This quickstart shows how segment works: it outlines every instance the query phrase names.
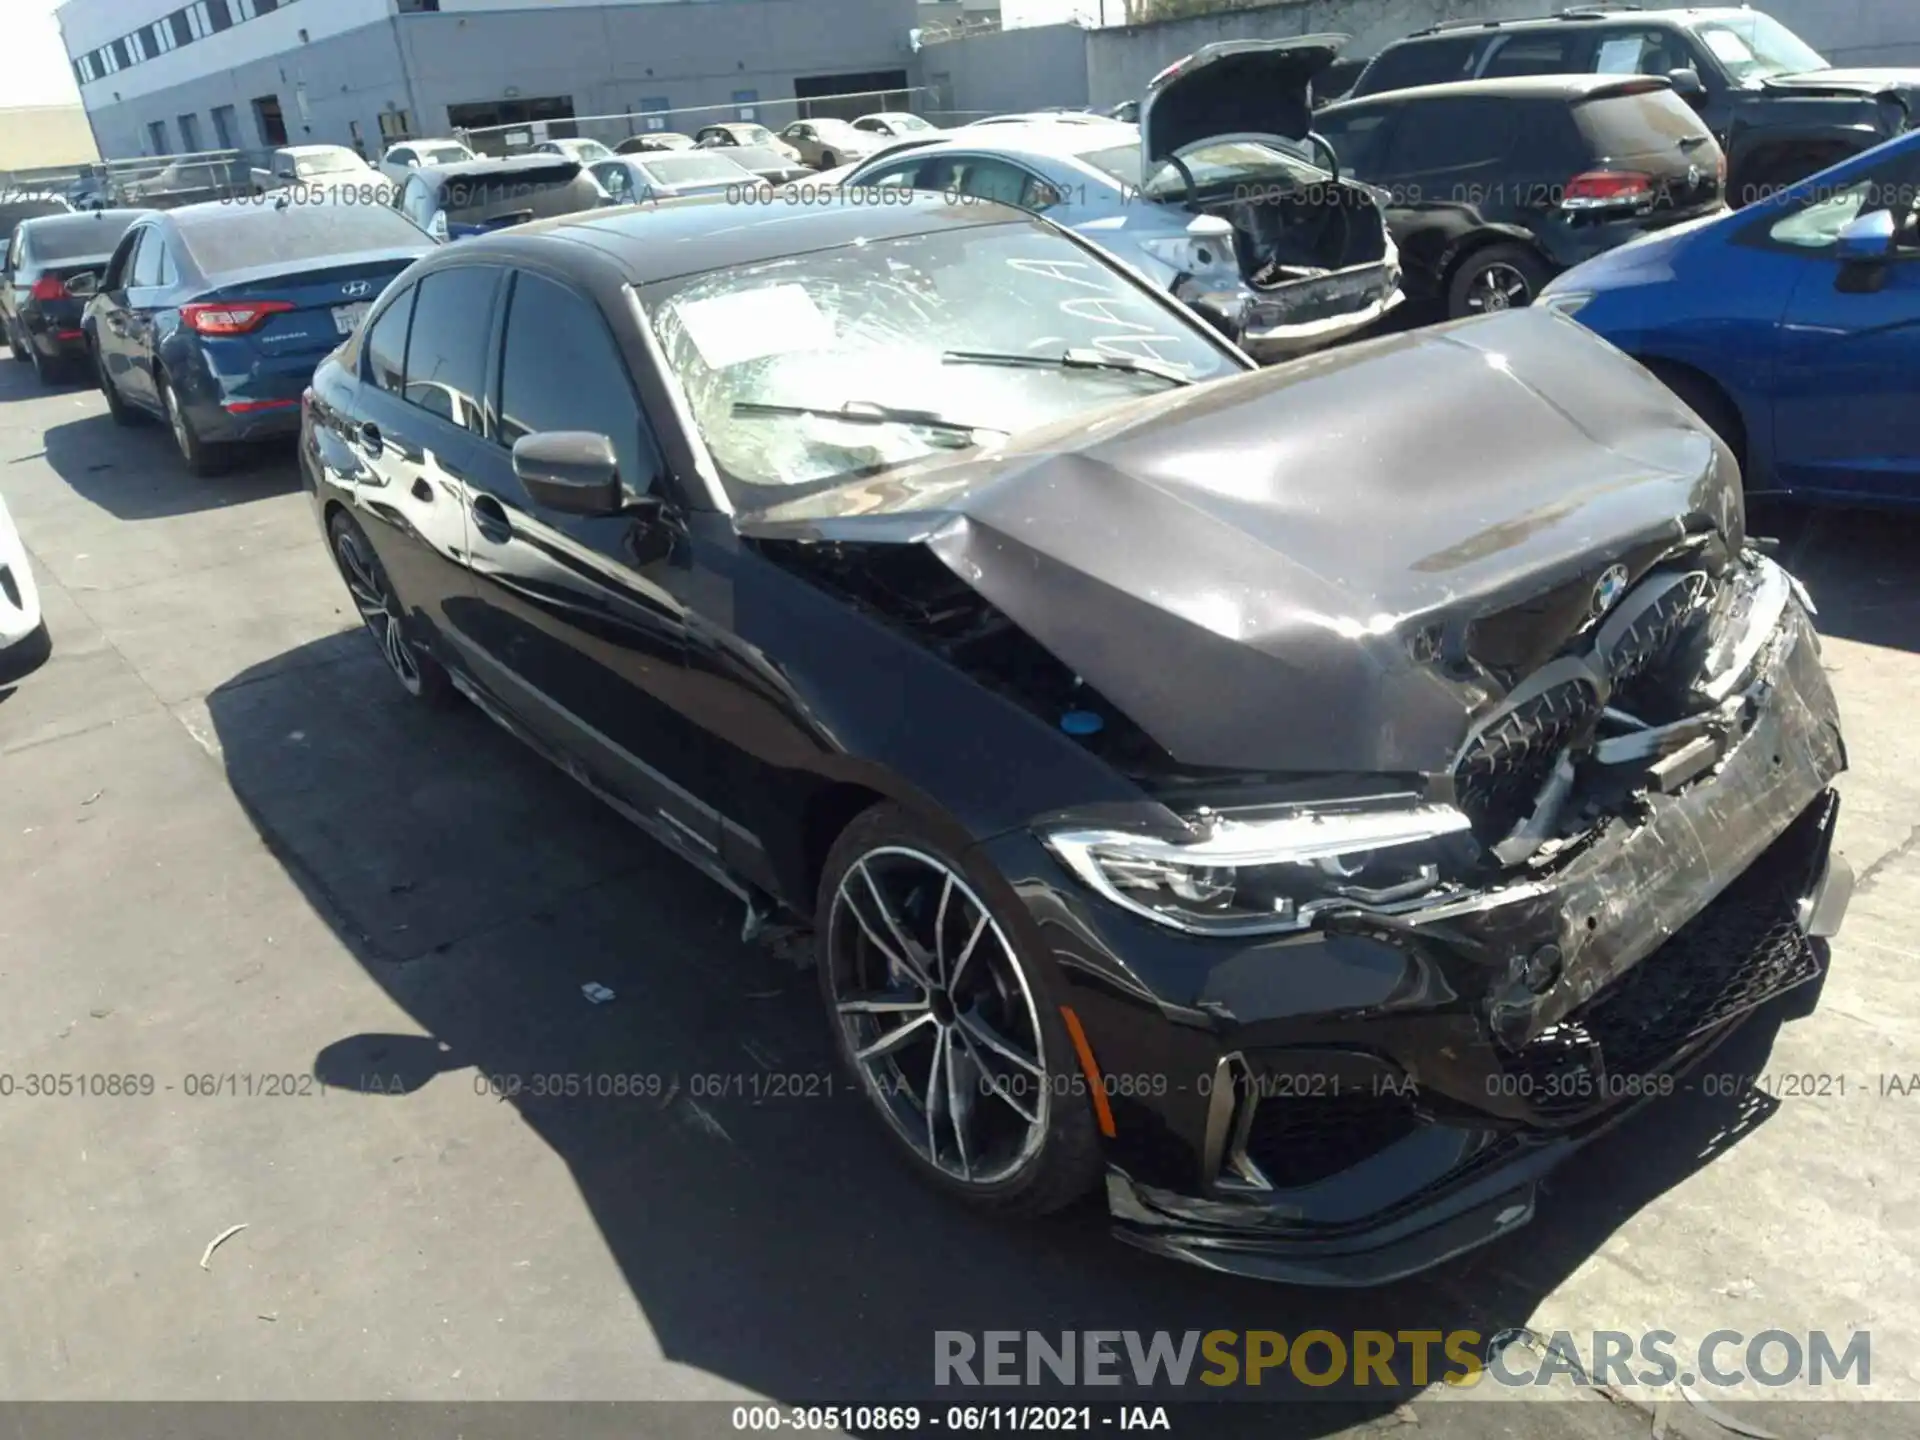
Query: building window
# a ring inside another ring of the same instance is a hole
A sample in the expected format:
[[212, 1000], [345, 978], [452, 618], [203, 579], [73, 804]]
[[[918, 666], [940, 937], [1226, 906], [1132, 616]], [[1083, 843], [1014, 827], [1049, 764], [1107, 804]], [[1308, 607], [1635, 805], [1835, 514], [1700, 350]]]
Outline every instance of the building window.
[[165, 120], [157, 120], [149, 123], [148, 132], [152, 150], [155, 155], [164, 155], [171, 152]]
[[150, 54], [162, 54], [173, 48], [173, 39], [170, 19], [163, 19], [153, 23], [145, 34], [143, 44]]
[[213, 107], [211, 114], [217, 146], [222, 149], [230, 149], [236, 147], [237, 123], [235, 109], [230, 104]]
[[113, 41], [107, 48], [107, 52], [112, 63], [112, 70], [117, 73], [120, 69], [127, 68], [132, 62], [129, 58], [125, 38]]
[[234, 22], [228, 0], [203, 0], [209, 17], [211, 29], [216, 32], [229, 28]]
[[758, 97], [757, 90], [737, 90], [732, 93], [732, 102], [736, 110], [736, 119], [740, 121], [752, 121], [756, 118], [755, 109]]
[[201, 141], [198, 129], [197, 114], [183, 114], [176, 118], [183, 152], [196, 153], [201, 151]]
[[233, 14], [235, 24], [256, 18], [255, 0], [227, 0], [228, 5]]
[[82, 83], [90, 82], [97, 78], [94, 53], [90, 52], [81, 56], [75, 63], [76, 72]]
[[123, 42], [129, 56], [128, 64], [136, 64], [148, 58], [140, 34], [136, 32], [124, 37]]
[[182, 10], [171, 15], [166, 23], [170, 26], [175, 47], [191, 43], [192, 39], [196, 38], [188, 18], [188, 11]]
[[642, 129], [649, 131], [665, 131], [668, 127], [668, 114], [670, 106], [668, 97], [648, 97], [640, 100], [637, 107], [642, 117]]
[[262, 144], [270, 149], [288, 144], [288, 136], [280, 103], [277, 94], [255, 98], [251, 102]]
[[207, 7], [204, 3], [196, 3], [190, 6], [183, 12], [188, 28], [193, 39], [201, 39], [211, 33], [211, 26], [207, 12]]

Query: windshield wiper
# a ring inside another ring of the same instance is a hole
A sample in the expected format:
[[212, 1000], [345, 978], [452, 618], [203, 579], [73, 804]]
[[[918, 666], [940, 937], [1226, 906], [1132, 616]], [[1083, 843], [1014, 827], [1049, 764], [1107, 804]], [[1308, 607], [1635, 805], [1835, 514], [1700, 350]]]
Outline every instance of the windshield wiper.
[[1007, 434], [1005, 430], [958, 421], [933, 412], [888, 406], [872, 401], [852, 400], [837, 408], [748, 401], [735, 402], [730, 411], [735, 416], [811, 416], [855, 423], [909, 425], [967, 435], [982, 431], [995, 434]]
[[1182, 370], [1166, 363], [1135, 356], [1114, 355], [1088, 348], [1069, 348], [1056, 355], [1010, 352], [959, 350], [944, 351], [941, 358], [944, 363], [995, 365], [1045, 369], [1113, 371], [1146, 375], [1183, 386], [1195, 384], [1194, 378]]

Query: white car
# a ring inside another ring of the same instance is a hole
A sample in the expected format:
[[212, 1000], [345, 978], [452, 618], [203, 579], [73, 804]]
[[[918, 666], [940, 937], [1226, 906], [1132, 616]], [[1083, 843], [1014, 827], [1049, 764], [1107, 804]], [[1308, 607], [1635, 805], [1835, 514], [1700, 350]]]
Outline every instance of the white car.
[[45, 662], [51, 648], [27, 554], [2, 499], [0, 502], [0, 686], [10, 686]]
[[269, 192], [296, 186], [307, 190], [330, 191], [349, 189], [370, 193], [356, 198], [378, 198], [378, 203], [390, 203], [397, 188], [393, 181], [348, 147], [328, 144], [284, 146], [273, 151], [270, 168], [251, 170], [256, 191]]
[[1337, 52], [1345, 37], [1313, 36], [1210, 44], [1163, 72], [1147, 87], [1138, 126], [1086, 114], [1047, 114], [1026, 124], [975, 124], [906, 143], [857, 167], [842, 183], [852, 187], [895, 186], [1005, 204], [1037, 213], [1078, 233], [1226, 330], [1256, 359], [1270, 363], [1326, 348], [1361, 334], [1401, 302], [1401, 265], [1376, 192], [1326, 169], [1333, 158], [1313, 135], [1308, 84]]
[[428, 138], [404, 141], [389, 147], [379, 163], [380, 171], [398, 184], [404, 184], [410, 171], [419, 167], [458, 163], [479, 158], [468, 146], [458, 140], [447, 138]]
[[560, 155], [584, 166], [615, 158], [615, 152], [609, 147], [594, 139], [570, 137], [543, 141], [535, 145], [529, 153]]
[[857, 118], [852, 123], [855, 128], [888, 139], [902, 139], [937, 133], [939, 128], [920, 116], [909, 112], [874, 112]]

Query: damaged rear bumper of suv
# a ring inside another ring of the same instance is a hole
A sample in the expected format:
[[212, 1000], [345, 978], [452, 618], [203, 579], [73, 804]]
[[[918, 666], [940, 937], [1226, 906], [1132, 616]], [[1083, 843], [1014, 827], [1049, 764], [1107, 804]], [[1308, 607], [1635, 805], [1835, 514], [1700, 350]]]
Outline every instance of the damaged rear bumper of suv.
[[1316, 1285], [1383, 1284], [1502, 1237], [1532, 1219], [1541, 1177], [1642, 1105], [1676, 1094], [1687, 1071], [1761, 1004], [1819, 978], [1851, 891], [1851, 873], [1832, 847], [1838, 800], [1831, 785], [1846, 766], [1835, 701], [1819, 659], [1819, 643], [1796, 591], [1779, 608], [1726, 710], [1739, 716], [1705, 767], [1657, 778], [1615, 819], [1553, 861], [1510, 869], [1511, 881], [1433, 909], [1392, 917], [1351, 915], [1280, 943], [1251, 947], [1155, 936], [1050, 884], [1019, 887], [1066, 977], [1096, 1056], [1108, 1037], [1122, 1054], [1146, 1004], [1173, 1021], [1164, 1086], [1108, 1082], [1116, 1121], [1107, 1196], [1120, 1238], [1162, 1254], [1253, 1277]]

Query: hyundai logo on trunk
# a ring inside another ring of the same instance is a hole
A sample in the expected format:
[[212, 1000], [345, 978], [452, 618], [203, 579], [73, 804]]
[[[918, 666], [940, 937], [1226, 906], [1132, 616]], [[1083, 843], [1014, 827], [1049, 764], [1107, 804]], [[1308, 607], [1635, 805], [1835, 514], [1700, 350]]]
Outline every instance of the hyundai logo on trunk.
[[351, 298], [361, 298], [370, 295], [373, 289], [371, 282], [362, 280], [345, 283], [342, 287], [342, 294]]

